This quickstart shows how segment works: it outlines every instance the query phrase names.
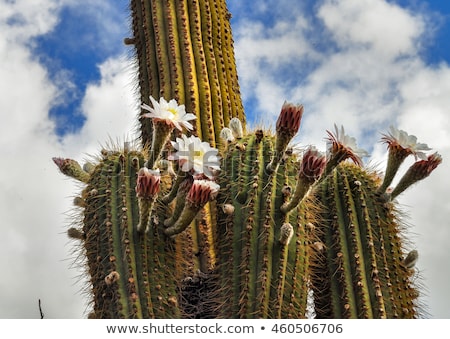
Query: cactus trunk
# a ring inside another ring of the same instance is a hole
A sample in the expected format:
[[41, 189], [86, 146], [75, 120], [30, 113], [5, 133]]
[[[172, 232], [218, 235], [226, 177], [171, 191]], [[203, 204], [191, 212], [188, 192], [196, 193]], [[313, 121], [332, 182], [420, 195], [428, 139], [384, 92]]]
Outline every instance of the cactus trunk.
[[[167, 100], [174, 99], [185, 105], [188, 112], [193, 112], [198, 117], [194, 133], [199, 137], [208, 141], [214, 146], [222, 128], [234, 117], [245, 121], [236, 68], [230, 22], [231, 17], [224, 0], [193, 1], [189, 0], [165, 0], [161, 1], [149, 0], [143, 1], [131, 0], [131, 5], [133, 38], [126, 39], [130, 44], [134, 44], [138, 63], [140, 96], [141, 102], [149, 104], [149, 96], [156, 98], [163, 97]], [[152, 125], [150, 120], [141, 118], [141, 136], [144, 144], [151, 144], [152, 136]]]

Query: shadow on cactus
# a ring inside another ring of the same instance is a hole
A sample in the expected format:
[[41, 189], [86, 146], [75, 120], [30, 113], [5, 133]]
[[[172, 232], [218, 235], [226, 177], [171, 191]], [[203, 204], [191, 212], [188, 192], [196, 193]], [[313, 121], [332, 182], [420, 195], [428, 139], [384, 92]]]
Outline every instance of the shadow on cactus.
[[[75, 203], [83, 209], [81, 227], [68, 229], [69, 236], [81, 242], [92, 292], [92, 318], [414, 318], [421, 317], [414, 265], [418, 258], [417, 250], [408, 251], [406, 230], [395, 198], [410, 186], [428, 176], [443, 161], [438, 153], [427, 155], [428, 145], [418, 143], [415, 137], [393, 127], [382, 139], [388, 146], [388, 164], [384, 175], [364, 166], [361, 158], [367, 155], [343, 129], [336, 126], [334, 133], [328, 131], [327, 156], [311, 145], [299, 153], [293, 151], [292, 139], [299, 131], [304, 108], [287, 102], [282, 106], [275, 132], [261, 129], [247, 132], [238, 89], [228, 12], [224, 1], [180, 1], [173, 2], [131, 1], [134, 37], [126, 40], [136, 48], [142, 105], [140, 114], [142, 146], [132, 147], [127, 143], [122, 147], [102, 151], [97, 163], [82, 166], [72, 159], [53, 158], [61, 172], [81, 182], [85, 186]], [[394, 187], [390, 186], [406, 156], [416, 156], [416, 161]]]

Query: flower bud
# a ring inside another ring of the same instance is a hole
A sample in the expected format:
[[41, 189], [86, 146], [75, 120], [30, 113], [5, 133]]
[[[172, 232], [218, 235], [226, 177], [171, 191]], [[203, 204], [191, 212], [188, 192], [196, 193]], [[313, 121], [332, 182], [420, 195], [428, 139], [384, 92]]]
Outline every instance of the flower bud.
[[220, 133], [220, 138], [226, 142], [230, 143], [234, 141], [235, 139], [234, 135], [233, 134], [231, 129], [226, 127], [222, 129]]
[[292, 104], [285, 101], [283, 105], [279, 116], [276, 125], [276, 129], [277, 133], [286, 133], [292, 138], [299, 130], [302, 117], [304, 109], [302, 104], [296, 105]]
[[237, 139], [241, 139], [243, 136], [243, 128], [242, 123], [239, 119], [235, 117], [236, 118], [232, 118], [229, 123], [229, 128], [231, 131], [233, 136]]
[[280, 236], [279, 240], [280, 244], [284, 245], [284, 246], [288, 245], [292, 238], [294, 232], [293, 227], [290, 223], [286, 223], [282, 225], [280, 231]]
[[156, 196], [159, 191], [160, 187], [160, 182], [161, 178], [159, 169], [154, 170], [150, 170], [146, 167], [142, 167], [138, 172], [137, 184], [135, 189], [137, 196], [141, 198], [150, 199]]

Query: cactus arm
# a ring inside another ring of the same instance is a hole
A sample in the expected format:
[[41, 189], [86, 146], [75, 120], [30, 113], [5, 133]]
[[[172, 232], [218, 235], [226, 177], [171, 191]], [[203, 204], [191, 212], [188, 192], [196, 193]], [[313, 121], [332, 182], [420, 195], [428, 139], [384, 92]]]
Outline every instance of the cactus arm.
[[144, 164], [144, 158], [141, 152], [124, 150], [107, 152], [91, 174], [83, 194], [86, 203], [84, 213], [83, 239], [93, 290], [93, 318], [136, 318], [149, 317], [168, 318], [179, 317], [181, 313], [178, 303], [178, 292], [180, 281], [180, 274], [177, 269], [183, 257], [177, 251], [176, 241], [165, 237], [160, 226], [152, 219], [150, 231], [145, 236], [136, 230], [139, 219], [139, 211], [135, 189], [138, 169]]
[[83, 170], [77, 161], [76, 161], [72, 159], [67, 159], [55, 157], [51, 160], [53, 160], [56, 165], [57, 165], [61, 172], [62, 173], [79, 181], [83, 183], [87, 183], [89, 181], [90, 177], [89, 173]]
[[[228, 145], [224, 163], [229, 164], [220, 178], [231, 184], [222, 186], [219, 204], [234, 204], [234, 215], [228, 215], [224, 212], [218, 215], [218, 271], [224, 291], [224, 295], [230, 295], [234, 305], [224, 305], [222, 316], [227, 317], [253, 318], [258, 317], [263, 318], [282, 317], [289, 314], [305, 318], [307, 288], [306, 267], [301, 264], [300, 254], [306, 253], [307, 242], [300, 241], [295, 237], [301, 233], [302, 226], [296, 224], [299, 219], [297, 209], [287, 216], [279, 209], [285, 201], [283, 190], [287, 184], [294, 185], [295, 175], [298, 171], [298, 166], [292, 159], [288, 159], [277, 167], [275, 172], [267, 172], [267, 165], [271, 160], [275, 145], [275, 137], [269, 134], [265, 135], [261, 130], [246, 136], [235, 144]], [[282, 238], [282, 229], [288, 221], [295, 225], [287, 238]], [[224, 178], [231, 178], [230, 182]], [[244, 190], [246, 194], [239, 194]]]
[[[407, 318], [416, 316], [415, 308], [417, 293], [410, 278], [412, 272], [403, 266], [402, 242], [397, 219], [377, 192], [378, 178], [352, 165], [342, 164], [331, 173], [331, 175], [320, 184], [324, 185], [322, 203], [328, 210], [323, 216], [322, 227], [324, 243], [327, 250], [326, 261], [329, 268], [325, 278], [331, 281], [324, 285], [317, 279], [313, 282], [320, 286], [321, 292], [317, 294], [318, 317], [347, 318]], [[327, 294], [332, 298], [327, 303]], [[312, 273], [313, 279], [319, 275]], [[331, 227], [327, 224], [331, 219]]]

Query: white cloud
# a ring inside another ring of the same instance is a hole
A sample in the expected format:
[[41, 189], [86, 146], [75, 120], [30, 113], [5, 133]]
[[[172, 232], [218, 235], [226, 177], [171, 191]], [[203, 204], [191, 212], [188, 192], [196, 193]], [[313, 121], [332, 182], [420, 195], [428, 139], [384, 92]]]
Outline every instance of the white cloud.
[[57, 0], [36, 0], [31, 2], [26, 0], [19, 0], [15, 1], [8, 1], [0, 3], [0, 25], [2, 32], [2, 40], [9, 42], [29, 42], [30, 38], [44, 34], [50, 31], [54, 27], [58, 20], [57, 12], [59, 11], [61, 1]]
[[0, 127], [0, 155], [2, 162], [0, 169], [0, 215], [2, 215], [0, 247], [0, 266], [2, 273], [0, 284], [0, 318], [39, 318], [38, 299], [41, 299], [45, 318], [79, 318], [85, 316], [87, 299], [80, 292], [86, 285], [80, 281], [80, 270], [73, 267], [73, 248], [65, 233], [71, 220], [72, 199], [79, 189], [75, 183], [61, 175], [51, 160], [53, 156], [67, 156], [82, 160], [84, 151], [100, 151], [97, 143], [107, 141], [107, 133], [112, 139], [124, 137], [133, 124], [134, 113], [130, 86], [132, 74], [126, 65], [132, 62], [123, 58], [110, 59], [100, 66], [102, 78], [99, 83], [88, 85], [82, 107], [87, 119], [82, 131], [76, 135], [69, 136], [61, 143], [54, 131], [55, 125], [49, 118], [48, 113], [53, 106], [61, 102], [72, 84], [64, 76], [52, 82], [46, 69], [31, 52], [33, 38], [51, 31], [57, 23], [62, 3], [57, 1], [17, 1], [0, 3], [0, 90], [3, 94], [0, 98], [0, 109], [2, 116]]
[[91, 84], [87, 88], [81, 107], [86, 120], [81, 130], [74, 134], [66, 135], [63, 140], [65, 147], [71, 154], [75, 154], [80, 151], [87, 154], [94, 155], [99, 153], [101, 145], [105, 145], [110, 139], [115, 140], [130, 141], [136, 138], [135, 130], [137, 113], [137, 103], [134, 97], [132, 81], [134, 76], [134, 71], [131, 65], [131, 61], [124, 57], [120, 57], [107, 60], [99, 66], [100, 70], [101, 78], [100, 82]]
[[244, 22], [236, 31], [236, 55], [242, 92], [250, 97], [265, 98], [257, 101], [258, 107], [252, 109], [259, 111], [260, 116], [273, 115], [279, 113], [281, 106], [285, 100], [289, 98], [290, 93], [285, 93], [285, 88], [283, 83], [286, 72], [290, 69], [294, 71], [299, 68], [298, 60], [313, 61], [320, 57], [311, 44], [303, 34], [308, 28], [308, 24], [304, 17], [299, 17], [287, 22], [282, 21], [275, 23], [273, 27], [267, 27], [261, 22]]
[[[71, 194], [71, 186], [57, 178], [50, 157], [60, 149], [53, 131], [54, 125], [47, 116], [53, 100], [58, 94], [58, 89], [49, 81], [47, 71], [36, 62], [22, 39], [33, 36], [36, 28], [41, 32], [47, 32], [56, 21], [50, 10], [54, 8], [47, 3], [43, 8], [49, 11], [36, 11], [36, 21], [26, 19], [19, 27], [2, 26], [0, 41], [4, 41], [0, 48], [0, 65], [1, 89], [0, 110], [2, 114], [2, 123], [0, 127], [0, 149], [2, 162], [0, 177], [0, 207], [2, 236], [0, 242], [0, 265], [3, 277], [0, 282], [1, 318], [28, 318], [39, 317], [38, 299], [42, 299], [44, 310], [48, 317], [75, 317], [77, 312], [84, 309], [83, 302], [76, 293], [79, 288], [75, 283], [74, 272], [68, 271], [66, 239], [62, 234], [65, 221], [61, 211], [68, 209], [68, 201], [61, 198]], [[0, 5], [0, 12], [4, 13], [5, 6], [17, 4], [20, 8], [21, 2]], [[24, 17], [29, 18], [30, 8], [23, 12]], [[9, 39], [16, 34], [17, 40]], [[66, 308], [69, 303], [73, 308]]]
[[91, 51], [98, 54], [115, 54], [119, 48], [123, 46], [123, 39], [129, 26], [127, 5], [127, 1], [120, 1], [112, 2], [101, 0], [80, 1], [76, 0], [64, 0], [66, 11], [70, 13], [72, 20], [65, 28], [67, 35], [76, 37], [76, 39], [70, 39], [64, 42], [65, 46], [73, 51], [73, 53], [77, 53], [81, 49]]
[[424, 28], [424, 22], [422, 17], [418, 16], [414, 16], [409, 12], [393, 3], [389, 3], [383, 0], [343, 0], [339, 1], [325, 1], [318, 11], [318, 17], [322, 20], [333, 36], [336, 43], [344, 49], [350, 46], [357, 45], [365, 46], [370, 49], [379, 57], [384, 57], [390, 59], [395, 58], [404, 54], [409, 54], [417, 52], [417, 40], [423, 32]]

